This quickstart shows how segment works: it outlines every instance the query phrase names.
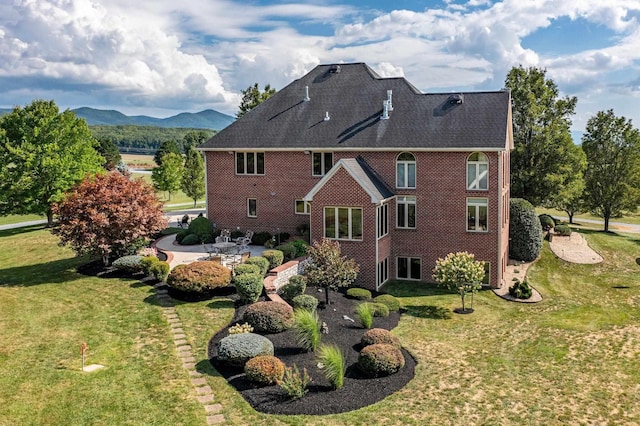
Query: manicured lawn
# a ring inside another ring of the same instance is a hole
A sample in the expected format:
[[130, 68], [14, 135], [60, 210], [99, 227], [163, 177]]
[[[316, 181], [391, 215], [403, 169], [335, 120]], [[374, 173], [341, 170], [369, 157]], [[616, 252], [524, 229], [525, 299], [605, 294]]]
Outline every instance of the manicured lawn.
[[[613, 217], [609, 220], [612, 222], [616, 222], [632, 224], [640, 224], [640, 212], [625, 212], [623, 217]], [[555, 209], [551, 209], [539, 207], [540, 208], [536, 208], [536, 213], [539, 214], [546, 213], [551, 215], [555, 217], [567, 217], [567, 213]], [[574, 215], [574, 222], [580, 222], [580, 219], [597, 220], [603, 222], [603, 218], [598, 216], [593, 215], [589, 213], [583, 213], [585, 214]], [[599, 227], [602, 229], [602, 226]], [[593, 226], [592, 224], [589, 226]]]
[[16, 215], [0, 216], [0, 225], [4, 225], [22, 222], [26, 222], [40, 220], [46, 220], [46, 216], [42, 216], [33, 214], [31, 215]]
[[[233, 305], [228, 298], [175, 306], [200, 367], [204, 371], [229, 424], [291, 425], [444, 424], [635, 424], [640, 418], [640, 314], [640, 267], [635, 261], [640, 255], [640, 236], [583, 231], [592, 247], [605, 257], [605, 262], [597, 265], [573, 265], [557, 259], [545, 245], [541, 259], [530, 268], [529, 280], [542, 294], [545, 300], [532, 306], [504, 301], [487, 290], [476, 295], [473, 315], [456, 315], [451, 310], [460, 304], [459, 297], [423, 283], [391, 282], [385, 290], [399, 297], [407, 311], [395, 332], [418, 360], [416, 376], [406, 388], [379, 403], [354, 412], [328, 416], [275, 416], [256, 413], [209, 365], [205, 358], [208, 339], [231, 318]], [[72, 271], [79, 262], [45, 230], [0, 231], [0, 328], [0, 424], [46, 423], [53, 424], [205, 424], [204, 410], [195, 402], [194, 393], [175, 353], [167, 322], [151, 297], [151, 289], [135, 280], [87, 278]], [[90, 347], [88, 362], [107, 365], [107, 369], [89, 374], [79, 372], [79, 345], [84, 340]]]

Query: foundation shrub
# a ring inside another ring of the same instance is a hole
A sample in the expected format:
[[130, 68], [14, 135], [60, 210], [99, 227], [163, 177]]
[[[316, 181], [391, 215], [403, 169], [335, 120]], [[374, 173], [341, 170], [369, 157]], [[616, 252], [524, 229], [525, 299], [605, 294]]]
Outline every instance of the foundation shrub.
[[129, 273], [135, 273], [143, 271], [142, 262], [143, 257], [139, 255], [127, 255], [129, 256], [124, 256], [117, 259], [112, 263], [112, 266], [117, 269]]
[[396, 312], [400, 310], [400, 305], [399, 300], [395, 297], [391, 295], [387, 294], [383, 294], [374, 298], [374, 302], [379, 303], [386, 305], [390, 312]]
[[373, 302], [368, 302], [371, 307], [373, 314], [374, 317], [388, 317], [389, 315], [389, 309], [385, 304], [381, 303]]
[[509, 294], [513, 297], [519, 299], [525, 299], [523, 300], [529, 299], [532, 295], [532, 290], [527, 281], [520, 281], [516, 279], [514, 283], [509, 289]]
[[202, 293], [207, 292], [216, 288], [228, 286], [231, 280], [231, 274], [230, 270], [216, 262], [202, 261], [179, 265], [172, 270], [167, 279], [167, 284], [173, 288], [181, 291]]
[[300, 294], [302, 295], [295, 296], [292, 301], [294, 309], [301, 309], [312, 312], [316, 311], [319, 303], [319, 300], [313, 296], [305, 294]]
[[198, 235], [189, 233], [191, 234], [186, 235], [180, 242], [181, 245], [195, 245], [200, 244], [203, 242]]
[[284, 254], [282, 251], [273, 249], [274, 250], [266, 250], [261, 253], [261, 256], [268, 260], [269, 264], [268, 269], [272, 269], [280, 266], [283, 262], [284, 258]]
[[182, 244], [183, 239], [188, 235], [190, 234], [188, 230], [186, 229], [182, 229], [176, 233], [176, 241], [180, 244]]
[[292, 303], [294, 298], [305, 293], [306, 287], [306, 278], [301, 275], [294, 275], [289, 279], [288, 283], [281, 287], [280, 291], [280, 295], [283, 299], [289, 303]]
[[559, 235], [562, 236], [570, 236], [572, 232], [571, 228], [567, 225], [557, 225], [554, 229], [554, 233]]
[[258, 266], [260, 269], [260, 273], [263, 277], [267, 272], [269, 268], [269, 260], [261, 256], [252, 256], [254, 257], [249, 257], [244, 263]]
[[253, 333], [243, 333], [239, 334], [232, 334], [220, 340], [217, 347], [218, 357], [219, 362], [233, 366], [242, 368], [247, 361], [258, 356], [273, 356], [274, 352], [274, 347], [272, 342], [264, 336]]
[[375, 344], [388, 344], [401, 349], [401, 344], [399, 338], [386, 329], [378, 328], [374, 328], [365, 332], [361, 339], [361, 343], [362, 347], [364, 347]]
[[286, 243], [275, 247], [275, 249], [281, 251], [283, 254], [284, 258], [283, 262], [285, 262], [296, 258], [296, 247], [291, 243]]
[[348, 297], [355, 299], [362, 300], [370, 300], [372, 297], [371, 291], [363, 288], [359, 288], [355, 287], [353, 288], [349, 288], [346, 293]]
[[264, 285], [263, 282], [263, 275], [255, 273], [245, 273], [240, 275], [236, 275], [234, 278], [234, 283], [241, 302], [245, 304], [248, 304], [256, 302], [262, 293]]
[[548, 231], [549, 229], [554, 228], [555, 224], [553, 217], [547, 214], [542, 214], [538, 216], [540, 223], [541, 226], [544, 231]]
[[252, 244], [254, 245], [263, 246], [266, 242], [272, 238], [272, 236], [269, 232], [265, 231], [260, 231], [262, 232], [257, 232], [253, 234], [252, 240]]
[[527, 200], [516, 198], [510, 199], [509, 249], [509, 257], [521, 261], [527, 262], [535, 260], [538, 256], [542, 247], [542, 229], [539, 218], [536, 215], [534, 207]]
[[380, 343], [367, 346], [361, 350], [358, 359], [357, 365], [360, 370], [367, 375], [375, 377], [384, 376], [396, 373], [405, 365], [404, 357], [400, 349], [392, 345], [383, 343]]
[[248, 360], [245, 364], [244, 369], [244, 373], [249, 380], [259, 385], [270, 385], [276, 383], [283, 379], [285, 367], [282, 361], [278, 357], [266, 355], [261, 355]]
[[238, 265], [234, 268], [234, 272], [235, 276], [251, 273], [255, 274], [260, 275], [261, 270], [259, 266], [252, 264], [243, 263]]
[[243, 320], [253, 326], [256, 332], [267, 333], [279, 333], [288, 329], [293, 325], [293, 311], [289, 305], [277, 302], [268, 301], [266, 302], [257, 302], [248, 306], [243, 316]]

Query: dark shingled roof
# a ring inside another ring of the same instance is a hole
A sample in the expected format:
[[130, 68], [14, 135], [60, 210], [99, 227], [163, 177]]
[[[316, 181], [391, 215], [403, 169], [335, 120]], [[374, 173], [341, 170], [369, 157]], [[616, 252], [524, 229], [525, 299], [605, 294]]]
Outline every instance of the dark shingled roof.
[[[258, 150], [370, 150], [407, 149], [417, 150], [468, 149], [500, 150], [509, 149], [510, 95], [508, 91], [431, 94], [423, 94], [403, 78], [381, 78], [364, 63], [339, 64], [339, 72], [335, 72], [337, 65], [319, 65], [306, 75], [294, 81], [263, 103], [221, 131], [199, 148], [206, 150], [211, 149]], [[379, 119], [383, 112], [383, 101], [387, 99], [387, 90], [392, 90], [392, 110], [387, 120]], [[309, 101], [304, 101], [305, 86], [309, 87]], [[456, 104], [455, 96], [463, 100]], [[323, 120], [327, 112], [331, 119]]]

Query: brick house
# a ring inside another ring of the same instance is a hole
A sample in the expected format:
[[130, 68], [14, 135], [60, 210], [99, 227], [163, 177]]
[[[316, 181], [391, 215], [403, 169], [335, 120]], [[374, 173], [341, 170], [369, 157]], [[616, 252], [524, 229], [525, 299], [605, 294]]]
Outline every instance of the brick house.
[[327, 237], [339, 240], [344, 254], [355, 259], [362, 266], [357, 285], [377, 290], [387, 279], [430, 280], [436, 259], [454, 251], [470, 251], [487, 266], [486, 285], [501, 287], [508, 258], [509, 173], [510, 151], [513, 147], [510, 92], [506, 91], [442, 94], [423, 94], [403, 78], [381, 78], [364, 63], [319, 65], [217, 134], [199, 148], [205, 153], [208, 217], [219, 227], [249, 229], [274, 233], [278, 230], [294, 234], [297, 226], [308, 223], [312, 241]]

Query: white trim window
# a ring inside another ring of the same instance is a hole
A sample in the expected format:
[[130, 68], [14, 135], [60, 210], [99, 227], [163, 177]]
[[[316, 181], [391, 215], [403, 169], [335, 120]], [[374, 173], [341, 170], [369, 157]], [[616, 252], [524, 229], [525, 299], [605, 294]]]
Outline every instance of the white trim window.
[[324, 176], [333, 166], [333, 152], [312, 152], [312, 176]]
[[247, 216], [250, 217], [257, 217], [257, 199], [253, 198], [248, 198], [247, 201]]
[[396, 208], [397, 228], [414, 229], [416, 228], [416, 196], [396, 196]]
[[378, 288], [387, 281], [389, 277], [388, 264], [388, 258], [385, 258], [385, 259], [379, 262], [378, 265], [378, 273], [377, 278], [378, 280], [377, 284], [377, 288]]
[[397, 261], [396, 263], [397, 267], [396, 276], [398, 279], [411, 280], [421, 280], [421, 259], [412, 257], [397, 257]]
[[416, 163], [415, 156], [408, 152], [404, 152], [399, 154], [396, 160], [396, 188], [409, 188], [411, 189], [416, 188]]
[[388, 234], [388, 202], [377, 207], [377, 221], [378, 219], [377, 228], [377, 238], [380, 238]]
[[467, 206], [467, 231], [472, 232], [488, 232], [488, 198], [477, 198], [469, 197], [466, 202]]
[[488, 171], [489, 165], [488, 158], [484, 153], [478, 152], [470, 154], [467, 160], [467, 190], [488, 190]]
[[363, 238], [362, 208], [348, 207], [324, 207], [324, 219], [325, 229], [324, 236], [327, 238], [343, 240], [356, 240], [361, 241]]
[[295, 202], [295, 212], [296, 214], [305, 215], [309, 215], [310, 213], [310, 202], [302, 200], [303, 199], [296, 199]]
[[241, 175], [264, 175], [264, 152], [236, 152], [236, 174]]

